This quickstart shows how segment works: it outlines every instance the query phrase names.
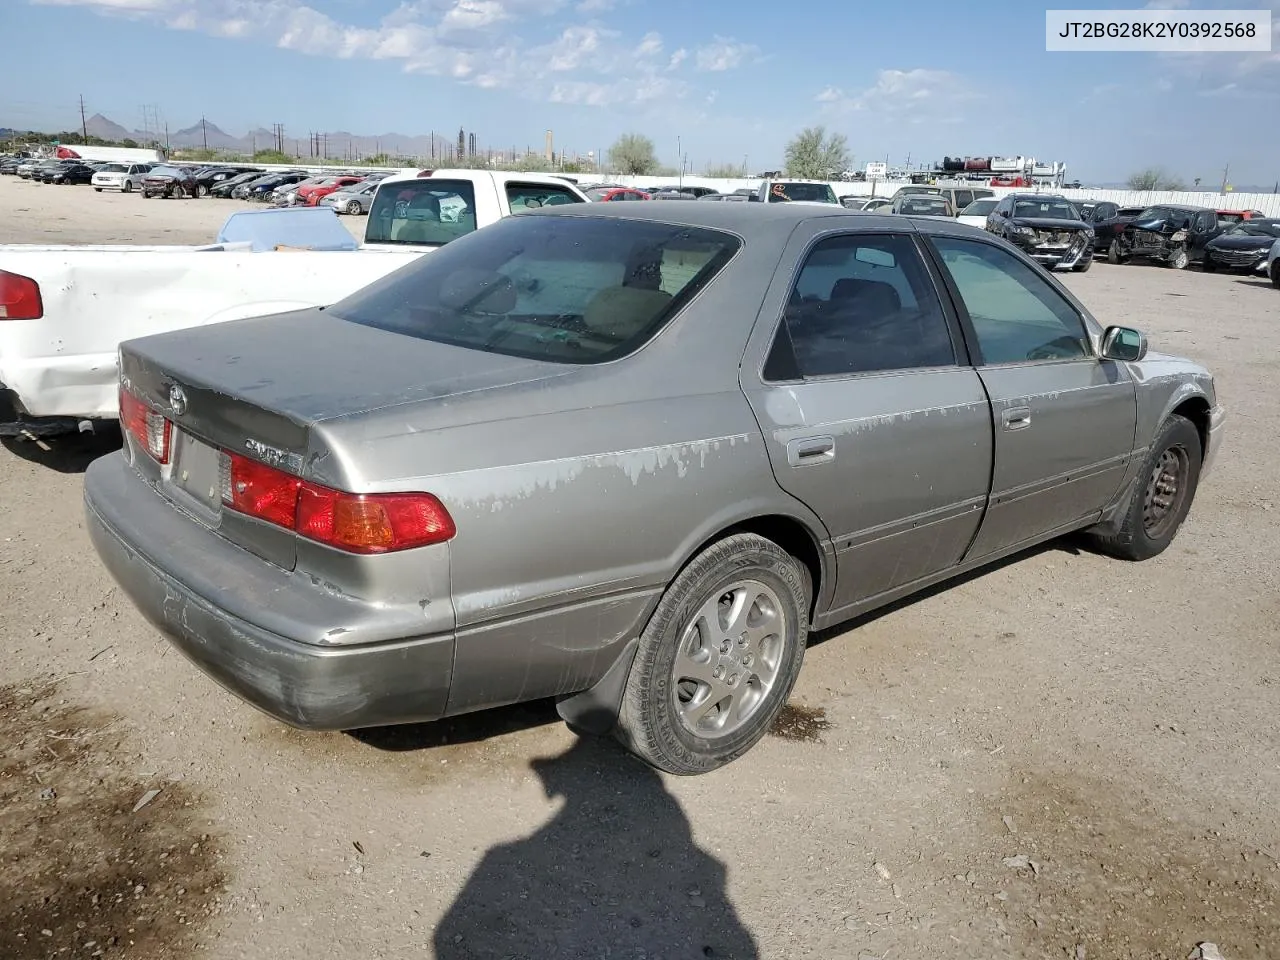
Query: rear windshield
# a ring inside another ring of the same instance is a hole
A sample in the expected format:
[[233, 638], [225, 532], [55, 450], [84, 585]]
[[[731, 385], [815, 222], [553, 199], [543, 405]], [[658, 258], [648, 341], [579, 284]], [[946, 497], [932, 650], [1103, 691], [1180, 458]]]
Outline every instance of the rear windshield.
[[511, 217], [426, 256], [331, 307], [329, 311], [349, 321], [412, 337], [500, 354], [568, 364], [601, 363], [624, 356], [648, 342], [677, 311], [719, 272], [741, 246], [737, 237], [708, 229], [607, 217], [556, 217], [533, 214]]
[[1238, 236], [1272, 237], [1280, 239], [1280, 219], [1274, 220], [1256, 220], [1242, 221], [1227, 232], [1231, 235]]
[[471, 181], [421, 179], [394, 182], [381, 185], [374, 196], [365, 239], [369, 242], [439, 246], [476, 231], [474, 190]]
[[935, 215], [945, 215], [948, 211], [948, 204], [946, 200], [939, 197], [921, 196], [917, 197], [911, 197], [902, 201], [900, 205], [900, 211], [904, 214]]
[[828, 184], [814, 183], [777, 182], [770, 187], [770, 202], [799, 201], [813, 201], [837, 204], [838, 202], [833, 190]]

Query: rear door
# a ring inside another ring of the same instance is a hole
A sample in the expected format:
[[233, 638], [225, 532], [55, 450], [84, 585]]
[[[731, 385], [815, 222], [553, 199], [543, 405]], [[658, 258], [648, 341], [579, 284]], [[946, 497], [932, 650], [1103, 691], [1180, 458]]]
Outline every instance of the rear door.
[[743, 370], [743, 387], [759, 421], [778, 483], [824, 519], [837, 555], [837, 579], [831, 609], [845, 612], [883, 593], [959, 563], [970, 545], [986, 504], [992, 461], [991, 413], [980, 378], [967, 360], [956, 321], [938, 295], [936, 280], [911, 228], [873, 233], [832, 232], [828, 223], [803, 224], [792, 238], [782, 263], [798, 265], [796, 270], [779, 270], [764, 303], [761, 327], [772, 332], [771, 347], [759, 346], [760, 366]]
[[1124, 365], [1097, 357], [1083, 316], [1036, 267], [999, 244], [985, 240], [938, 235], [929, 238], [947, 278], [973, 356], [993, 409], [995, 457], [990, 504], [969, 557], [980, 558], [1033, 540], [1051, 531], [1070, 528], [1095, 515], [1115, 496], [1134, 453], [1136, 422], [1136, 386]]

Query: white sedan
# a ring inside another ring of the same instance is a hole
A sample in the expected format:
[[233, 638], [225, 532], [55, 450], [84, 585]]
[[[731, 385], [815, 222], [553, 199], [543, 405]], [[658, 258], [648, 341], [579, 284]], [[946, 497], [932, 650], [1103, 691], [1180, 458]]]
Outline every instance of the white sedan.
[[115, 190], [128, 193], [141, 188], [143, 180], [153, 166], [149, 164], [135, 164], [107, 163], [98, 169], [91, 178], [91, 184], [96, 191]]
[[959, 222], [985, 229], [987, 218], [1000, 200], [996, 197], [984, 197], [975, 200], [963, 209], [959, 214], [957, 218]]

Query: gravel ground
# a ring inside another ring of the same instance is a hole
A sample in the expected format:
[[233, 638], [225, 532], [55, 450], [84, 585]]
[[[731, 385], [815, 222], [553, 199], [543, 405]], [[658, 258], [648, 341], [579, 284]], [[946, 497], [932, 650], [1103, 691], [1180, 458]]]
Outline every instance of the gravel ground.
[[[269, 720], [220, 690], [174, 652], [115, 589], [90, 548], [81, 519], [81, 470], [112, 438], [0, 448], [0, 856], [0, 957], [397, 958], [939, 958], [1185, 958], [1202, 940], [1216, 943], [1227, 960], [1280, 956], [1280, 775], [1273, 729], [1280, 706], [1276, 572], [1280, 567], [1274, 473], [1280, 449], [1272, 422], [1280, 395], [1280, 293], [1258, 279], [1103, 264], [1065, 280], [1099, 316], [1147, 329], [1157, 350], [1192, 356], [1213, 368], [1230, 415], [1228, 439], [1177, 541], [1161, 558], [1136, 566], [1102, 558], [1071, 542], [1056, 543], [814, 641], [788, 723], [741, 760], [711, 775], [683, 780], [657, 775], [606, 743], [577, 740], [542, 703], [431, 725], [351, 735], [298, 733]], [[0, 242], [206, 242], [235, 202], [152, 201], [4, 180]]]

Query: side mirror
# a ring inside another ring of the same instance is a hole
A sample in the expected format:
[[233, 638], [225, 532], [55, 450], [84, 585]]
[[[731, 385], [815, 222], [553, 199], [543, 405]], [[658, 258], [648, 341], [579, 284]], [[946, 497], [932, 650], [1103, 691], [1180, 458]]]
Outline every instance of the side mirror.
[[1010, 211], [1006, 209], [999, 212], [1001, 217], [1006, 219], [1010, 217]]
[[1128, 362], [1139, 362], [1146, 356], [1148, 345], [1145, 335], [1135, 329], [1117, 326], [1111, 326], [1106, 329], [1102, 341], [1102, 355], [1104, 359]]

